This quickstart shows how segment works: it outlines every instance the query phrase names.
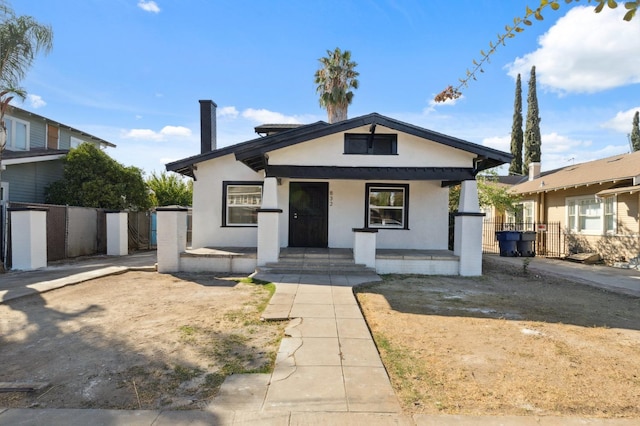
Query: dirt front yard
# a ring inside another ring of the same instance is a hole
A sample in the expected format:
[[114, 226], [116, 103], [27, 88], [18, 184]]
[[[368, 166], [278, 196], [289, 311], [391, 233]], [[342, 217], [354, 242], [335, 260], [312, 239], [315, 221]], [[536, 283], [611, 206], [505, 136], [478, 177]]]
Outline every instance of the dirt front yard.
[[595, 288], [548, 276], [525, 273], [525, 269], [484, 263], [485, 276], [479, 278], [404, 276], [385, 276], [383, 282], [359, 289], [357, 296], [406, 413], [492, 415], [557, 415], [599, 417], [640, 417], [640, 299], [606, 292]]
[[238, 283], [228, 279], [219, 279], [203, 274], [186, 274], [168, 275], [149, 272], [128, 272], [0, 304], [0, 382], [43, 382], [49, 384], [37, 392], [0, 393], [0, 407], [98, 408], [141, 409], [199, 408], [214, 396], [225, 377], [233, 373], [270, 371], [285, 323], [267, 323], [259, 321], [259, 314], [270, 296], [273, 286]]

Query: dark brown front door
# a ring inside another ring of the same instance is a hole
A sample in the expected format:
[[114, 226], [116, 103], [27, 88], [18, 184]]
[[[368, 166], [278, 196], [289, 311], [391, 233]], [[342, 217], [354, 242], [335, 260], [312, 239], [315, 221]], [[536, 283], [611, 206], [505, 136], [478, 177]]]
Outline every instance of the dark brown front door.
[[310, 182], [290, 182], [290, 189], [289, 218], [289, 247], [328, 247], [328, 183]]

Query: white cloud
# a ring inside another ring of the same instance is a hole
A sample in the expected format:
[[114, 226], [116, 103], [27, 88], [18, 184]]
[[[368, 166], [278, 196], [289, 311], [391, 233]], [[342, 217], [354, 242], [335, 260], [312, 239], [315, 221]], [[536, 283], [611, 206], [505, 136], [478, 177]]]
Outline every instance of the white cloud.
[[159, 13], [161, 9], [159, 7], [156, 3], [155, 1], [150, 0], [146, 1], [144, 0], [140, 0], [138, 3], [138, 7], [145, 11], [155, 13]]
[[190, 137], [192, 134], [191, 130], [185, 127], [181, 126], [165, 126], [160, 132], [162, 135], [172, 137]]
[[511, 152], [510, 144], [511, 146], [511, 135], [492, 137], [484, 138], [482, 141], [482, 145], [488, 147], [506, 152]]
[[226, 106], [228, 107], [223, 107], [217, 110], [217, 116], [222, 118], [227, 117], [232, 118], [234, 119], [238, 117], [239, 113], [237, 109], [233, 106]]
[[[555, 132], [541, 134], [542, 148], [542, 159], [541, 157], [542, 170], [550, 170], [566, 166], [571, 164], [589, 161], [606, 156], [607, 150], [591, 151], [592, 141], [588, 140], [576, 140], [559, 134]], [[511, 152], [511, 135], [484, 138], [481, 145], [507, 152]], [[618, 147], [612, 147], [610, 156], [620, 152]]]
[[280, 113], [271, 111], [264, 109], [256, 109], [248, 108], [242, 112], [242, 117], [246, 118], [258, 123], [263, 124], [299, 124], [300, 122], [296, 117], [286, 116]]
[[180, 126], [164, 126], [159, 132], [149, 129], [133, 129], [123, 132], [122, 137], [124, 138], [131, 139], [155, 141], [164, 141], [170, 138], [187, 138], [191, 137], [192, 133], [190, 129]]
[[31, 107], [35, 109], [40, 108], [46, 106], [46, 102], [40, 97], [42, 96], [29, 94], [28, 96], [27, 94], [27, 101]]
[[553, 91], [561, 93], [593, 93], [617, 87], [640, 82], [640, 27], [635, 21], [629, 22], [623, 21], [624, 6], [613, 10], [606, 8], [599, 14], [594, 13], [593, 7], [579, 6], [573, 8], [542, 36], [538, 40], [540, 47], [535, 51], [517, 59], [506, 67], [510, 76], [515, 77], [519, 72], [525, 79], [529, 75], [532, 64], [536, 66], [536, 75], [538, 83]]
[[435, 111], [436, 107], [443, 106], [454, 106], [460, 100], [464, 98], [464, 95], [462, 95], [457, 99], [447, 99], [443, 102], [435, 102], [432, 97], [432, 99], [430, 99], [427, 107], [423, 109], [423, 114], [428, 114]]
[[633, 120], [633, 117], [636, 111], [640, 111], [640, 106], [624, 111], [619, 111], [615, 117], [606, 122], [602, 124], [602, 127], [612, 129], [615, 131], [626, 134], [631, 133]]

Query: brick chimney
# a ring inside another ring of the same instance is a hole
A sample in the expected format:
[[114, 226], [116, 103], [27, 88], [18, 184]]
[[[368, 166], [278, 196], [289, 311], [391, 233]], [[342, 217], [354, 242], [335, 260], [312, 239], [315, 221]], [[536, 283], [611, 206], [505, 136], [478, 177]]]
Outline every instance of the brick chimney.
[[541, 169], [541, 163], [539, 162], [533, 162], [529, 164], [529, 181], [533, 180], [539, 177], [540, 177]]
[[211, 100], [199, 100], [200, 104], [201, 141], [201, 154], [217, 149], [216, 120], [216, 113], [217, 105]]

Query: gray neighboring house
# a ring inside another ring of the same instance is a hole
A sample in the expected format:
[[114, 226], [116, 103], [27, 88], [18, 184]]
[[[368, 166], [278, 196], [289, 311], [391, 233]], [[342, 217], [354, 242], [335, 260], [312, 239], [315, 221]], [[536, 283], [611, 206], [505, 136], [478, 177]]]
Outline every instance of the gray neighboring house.
[[100, 148], [115, 147], [115, 144], [56, 121], [14, 106], [9, 106], [4, 119], [7, 130], [7, 143], [2, 160], [2, 176], [0, 201], [34, 203], [44, 203], [44, 191], [47, 186], [63, 177], [63, 165], [62, 160], [69, 150], [85, 142], [93, 144]]

